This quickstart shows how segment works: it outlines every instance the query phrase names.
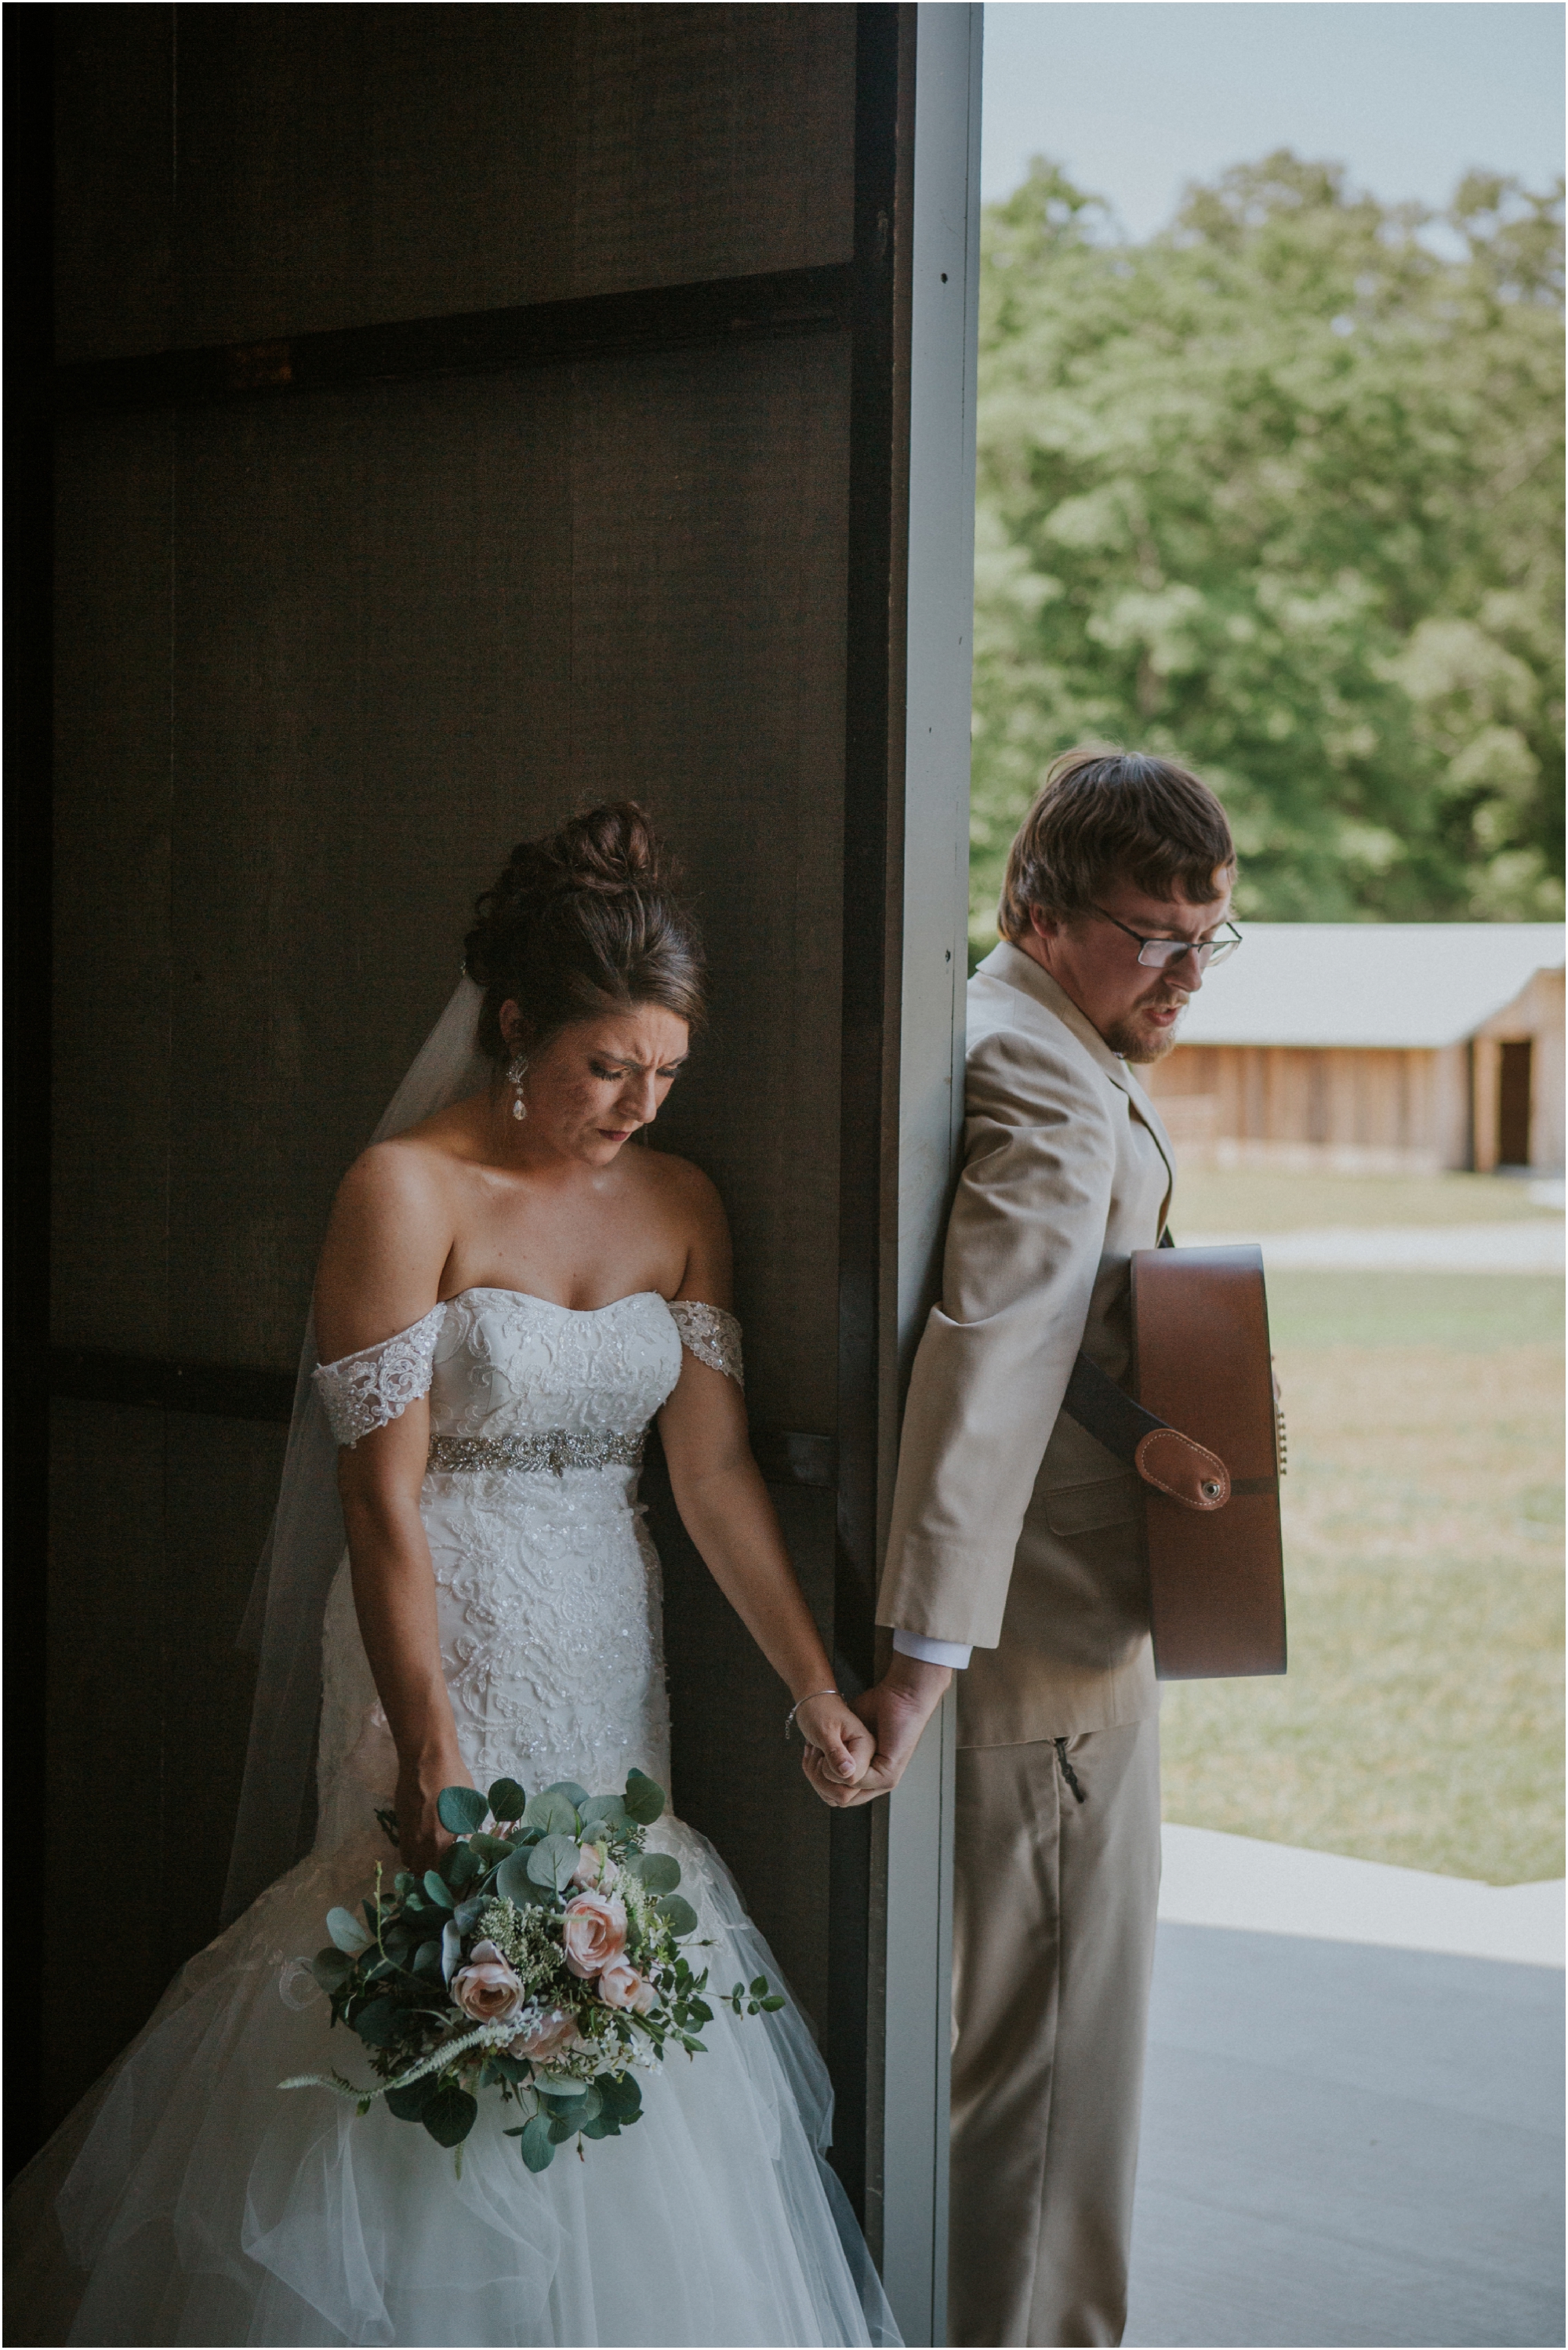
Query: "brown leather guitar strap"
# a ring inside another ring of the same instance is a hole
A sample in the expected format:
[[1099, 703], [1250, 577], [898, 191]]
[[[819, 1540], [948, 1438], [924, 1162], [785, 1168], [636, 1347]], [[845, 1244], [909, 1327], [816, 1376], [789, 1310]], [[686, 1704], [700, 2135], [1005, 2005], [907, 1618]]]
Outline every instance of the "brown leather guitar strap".
[[[1202, 1513], [1222, 1508], [1231, 1497], [1231, 1475], [1220, 1458], [1137, 1403], [1081, 1349], [1075, 1359], [1062, 1408], [1081, 1427], [1150, 1485], [1185, 1507]], [[1168, 1228], [1160, 1236], [1160, 1247], [1174, 1245]]]

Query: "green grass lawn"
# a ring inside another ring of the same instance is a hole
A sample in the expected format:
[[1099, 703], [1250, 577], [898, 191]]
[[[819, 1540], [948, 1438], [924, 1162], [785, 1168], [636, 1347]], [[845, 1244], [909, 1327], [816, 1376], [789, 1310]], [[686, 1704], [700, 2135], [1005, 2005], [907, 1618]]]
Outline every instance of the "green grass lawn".
[[[1529, 1276], [1295, 1274], [1270, 1278], [1271, 1319], [1291, 1441], [1283, 1503], [1291, 1669], [1282, 1679], [1166, 1685], [1162, 1731], [1168, 1819], [1504, 1884], [1563, 1875], [1562, 1613], [1562, 1286]], [[1376, 1213], [1364, 1222], [1432, 1221]], [[1233, 1214], [1209, 1228], [1246, 1229]]]
[[1179, 1241], [1187, 1232], [1263, 1233], [1334, 1226], [1428, 1225], [1531, 1220], [1561, 1213], [1532, 1202], [1526, 1180], [1463, 1173], [1400, 1177], [1287, 1173], [1271, 1170], [1224, 1170], [1181, 1165], [1170, 1216]]

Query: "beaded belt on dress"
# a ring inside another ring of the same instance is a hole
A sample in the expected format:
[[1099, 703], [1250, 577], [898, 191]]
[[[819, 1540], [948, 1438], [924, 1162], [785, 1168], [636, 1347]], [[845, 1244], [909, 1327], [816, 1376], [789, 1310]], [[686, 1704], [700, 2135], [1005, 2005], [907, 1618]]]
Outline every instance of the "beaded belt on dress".
[[596, 1469], [614, 1465], [640, 1468], [643, 1450], [643, 1434], [591, 1434], [563, 1430], [512, 1434], [493, 1440], [435, 1435], [431, 1441], [427, 1468], [446, 1471], [511, 1471], [563, 1474], [566, 1469]]

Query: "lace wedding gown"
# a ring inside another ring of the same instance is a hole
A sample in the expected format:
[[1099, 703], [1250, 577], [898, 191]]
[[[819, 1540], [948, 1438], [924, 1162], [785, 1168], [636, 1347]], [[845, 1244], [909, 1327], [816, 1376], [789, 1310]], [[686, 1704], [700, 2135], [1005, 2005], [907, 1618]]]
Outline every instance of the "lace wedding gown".
[[[896, 2343], [898, 2337], [842, 2192], [821, 2158], [830, 2104], [825, 2068], [795, 2009], [743, 2021], [719, 2006], [701, 2057], [671, 2056], [650, 2080], [637, 2126], [531, 2175], [504, 2129], [515, 2113], [487, 2095], [455, 2177], [452, 2155], [378, 2102], [364, 2117], [328, 2091], [279, 2091], [283, 2079], [330, 2066], [369, 2079], [358, 2042], [338, 2028], [301, 1960], [323, 1946], [327, 1908], [357, 1902], [390, 1851], [373, 1814], [395, 1786], [396, 1757], [358, 1636], [345, 1558], [327, 1603], [316, 1849], [181, 1972], [140, 2037], [25, 2175], [10, 2231], [33, 2270], [10, 2314], [9, 2340], [116, 2344], [690, 2345]], [[643, 1430], [679, 1378], [682, 1347], [739, 1378], [738, 1327], [726, 1314], [644, 1293], [582, 1312], [509, 1291], [473, 1289], [439, 1306], [403, 1335], [317, 1373], [337, 1441], [351, 1442], [430, 1393], [432, 1447], [420, 1502], [435, 1571], [442, 1662], [463, 1757], [479, 1788], [510, 1774], [532, 1793], [560, 1779], [616, 1792], [633, 1764], [669, 1786], [669, 1721], [662, 1661], [659, 1567], [635, 1496]], [[679, 1859], [718, 1987], [777, 1970], [714, 1851], [668, 1814], [649, 1840]]]

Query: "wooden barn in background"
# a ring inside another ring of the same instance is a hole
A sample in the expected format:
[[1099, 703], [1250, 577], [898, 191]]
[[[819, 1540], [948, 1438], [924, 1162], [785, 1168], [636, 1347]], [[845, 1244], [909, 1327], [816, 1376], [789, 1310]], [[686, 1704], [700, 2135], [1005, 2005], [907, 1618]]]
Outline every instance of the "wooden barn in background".
[[1517, 1166], [1558, 1170], [1564, 1165], [1564, 933], [1561, 925], [1343, 925], [1247, 923], [1241, 951], [1209, 977], [1183, 1019], [1179, 1047], [1148, 1073], [1151, 1090], [1183, 1156], [1223, 1166], [1324, 1167], [1345, 1172], [1402, 1173]]

